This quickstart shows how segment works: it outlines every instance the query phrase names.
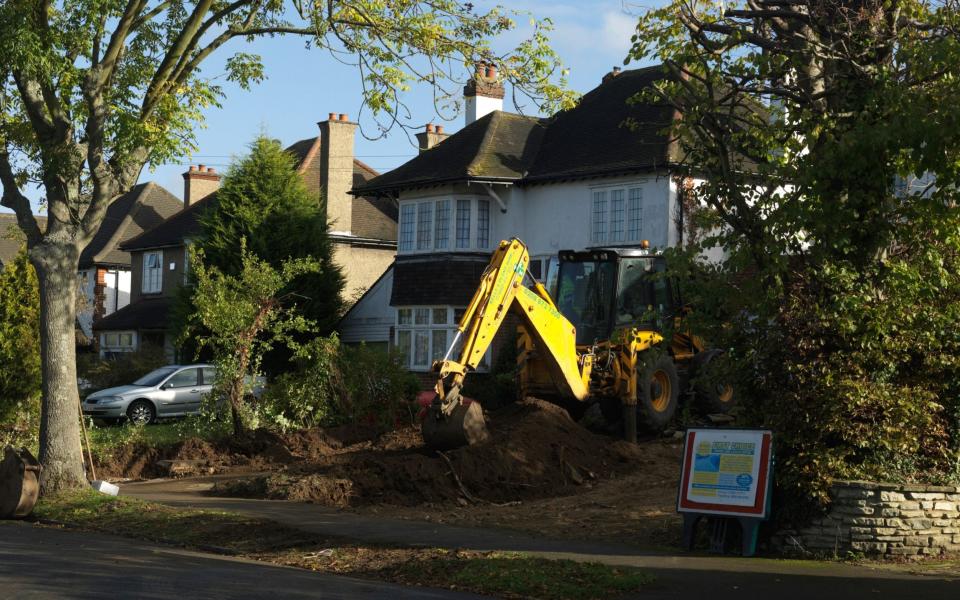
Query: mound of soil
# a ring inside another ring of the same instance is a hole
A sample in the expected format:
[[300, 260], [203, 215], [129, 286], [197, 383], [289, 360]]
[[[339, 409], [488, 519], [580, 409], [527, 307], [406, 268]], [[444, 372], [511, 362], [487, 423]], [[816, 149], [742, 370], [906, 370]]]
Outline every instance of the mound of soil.
[[602, 479], [609, 479], [635, 470], [647, 461], [649, 449], [594, 434], [573, 421], [563, 408], [541, 400], [530, 399], [508, 406], [488, 416], [491, 438], [480, 444], [440, 454], [425, 449], [417, 427], [409, 427], [349, 444], [341, 440], [339, 447], [330, 440], [340, 439], [327, 431], [313, 430], [283, 437], [282, 441], [299, 459], [276, 474], [219, 484], [215, 494], [289, 499], [342, 507], [381, 504], [404, 506], [461, 502], [496, 503], [569, 495]]

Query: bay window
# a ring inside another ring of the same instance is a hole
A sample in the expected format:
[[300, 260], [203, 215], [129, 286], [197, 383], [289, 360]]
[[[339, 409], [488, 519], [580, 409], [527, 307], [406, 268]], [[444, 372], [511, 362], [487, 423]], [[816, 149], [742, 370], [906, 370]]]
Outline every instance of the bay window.
[[407, 201], [402, 202], [400, 209], [398, 251], [402, 253], [459, 250], [487, 250], [491, 244], [491, 219], [490, 200], [479, 198], [447, 198], [439, 200]]
[[[397, 309], [395, 343], [403, 365], [414, 371], [428, 371], [434, 361], [443, 359], [456, 334], [458, 319], [465, 309], [445, 306], [401, 307]], [[486, 356], [477, 370], [485, 370], [488, 362]], [[454, 355], [460, 349], [455, 347]]]

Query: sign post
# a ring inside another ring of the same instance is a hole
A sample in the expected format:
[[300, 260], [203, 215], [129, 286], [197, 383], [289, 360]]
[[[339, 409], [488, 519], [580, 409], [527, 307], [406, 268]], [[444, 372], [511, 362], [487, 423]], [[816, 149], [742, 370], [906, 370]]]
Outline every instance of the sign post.
[[677, 511], [683, 514], [683, 547], [692, 550], [695, 527], [702, 517], [718, 517], [736, 520], [742, 528], [743, 556], [751, 556], [755, 553], [759, 524], [769, 517], [772, 480], [772, 434], [769, 430], [691, 428], [686, 431]]

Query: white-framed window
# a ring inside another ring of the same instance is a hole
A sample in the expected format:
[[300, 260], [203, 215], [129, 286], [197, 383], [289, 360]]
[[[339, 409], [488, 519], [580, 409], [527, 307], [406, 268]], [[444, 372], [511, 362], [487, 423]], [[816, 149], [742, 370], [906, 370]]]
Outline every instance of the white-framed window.
[[407, 204], [402, 206], [400, 211], [399, 238], [398, 251], [409, 251], [413, 250], [414, 237], [415, 217], [416, 206], [413, 204]]
[[131, 331], [118, 331], [114, 332], [108, 332], [102, 333], [100, 339], [101, 349], [105, 352], [131, 352], [135, 350], [135, 333]]
[[417, 250], [428, 250], [432, 248], [433, 210], [433, 202], [420, 202], [417, 206]]
[[434, 200], [406, 201], [401, 203], [400, 212], [398, 251], [402, 253], [460, 250], [488, 250], [491, 244], [491, 217], [490, 200], [481, 198], [455, 198]]
[[591, 191], [590, 236], [591, 242], [596, 244], [611, 243], [615, 244], [637, 242], [641, 240], [642, 224], [642, 188], [634, 186], [626, 186], [622, 188], [610, 188]]
[[141, 292], [145, 294], [155, 293], [159, 293], [162, 289], [163, 256], [162, 251], [152, 251], [143, 253], [143, 262], [142, 285]]
[[436, 214], [435, 219], [434, 246], [437, 249], [447, 249], [450, 236], [450, 200], [441, 200], [435, 202], [435, 210]]
[[[457, 324], [465, 309], [448, 306], [413, 306], [397, 308], [397, 316], [395, 334], [395, 345], [402, 358], [402, 363], [409, 369], [415, 371], [427, 371], [431, 368], [433, 361], [442, 359], [455, 337]], [[486, 356], [477, 370], [486, 370], [489, 362]], [[460, 349], [455, 347], [453, 356]]]

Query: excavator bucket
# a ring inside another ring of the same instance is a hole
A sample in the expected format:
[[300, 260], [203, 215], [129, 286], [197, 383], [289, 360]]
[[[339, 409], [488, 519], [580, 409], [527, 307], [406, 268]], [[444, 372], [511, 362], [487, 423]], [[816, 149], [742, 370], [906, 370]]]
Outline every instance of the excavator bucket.
[[4, 459], [0, 464], [0, 519], [17, 518], [25, 517], [31, 513], [39, 497], [39, 478], [42, 467], [26, 448], [22, 448], [18, 451], [10, 446], [6, 446]]
[[434, 401], [428, 409], [422, 424], [422, 436], [428, 448], [444, 451], [478, 443], [486, 440], [489, 436], [480, 404], [469, 399], [463, 398], [457, 404], [449, 415], [445, 415], [441, 409], [439, 401]]

